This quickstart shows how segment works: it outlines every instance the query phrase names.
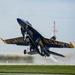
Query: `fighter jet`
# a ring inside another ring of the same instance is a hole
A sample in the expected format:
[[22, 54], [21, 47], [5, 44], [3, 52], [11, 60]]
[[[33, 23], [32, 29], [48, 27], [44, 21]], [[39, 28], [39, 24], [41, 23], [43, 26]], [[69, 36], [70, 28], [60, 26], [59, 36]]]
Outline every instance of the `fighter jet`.
[[50, 38], [46, 38], [43, 36], [35, 29], [33, 27], [28, 21], [25, 21], [19, 18], [17, 18], [17, 22], [18, 22], [21, 28], [22, 37], [13, 38], [11, 39], [5, 39], [5, 40], [1, 38], [0, 38], [4, 43], [9, 44], [14, 44], [24, 46], [29, 46], [30, 48], [29, 52], [28, 53], [26, 49], [24, 50], [24, 54], [30, 54], [31, 55], [38, 54], [42, 56], [49, 57], [50, 55], [51, 54], [56, 55], [62, 57], [66, 57], [64, 55], [51, 51], [50, 48], [74, 48], [73, 44], [70, 42], [71, 43], [66, 43], [58, 41], [56, 41], [56, 36], [55, 35], [49, 39]]

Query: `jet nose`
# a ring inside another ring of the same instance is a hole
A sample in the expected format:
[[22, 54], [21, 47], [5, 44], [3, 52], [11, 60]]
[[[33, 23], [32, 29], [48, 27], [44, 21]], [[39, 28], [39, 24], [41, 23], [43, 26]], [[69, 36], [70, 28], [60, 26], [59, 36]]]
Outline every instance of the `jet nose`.
[[17, 18], [17, 21], [20, 25], [21, 19], [20, 18]]
[[24, 29], [25, 27], [25, 23], [19, 18], [17, 18], [17, 21], [21, 27], [22, 28]]
[[24, 26], [24, 22], [19, 18], [17, 18], [17, 22], [21, 25]]

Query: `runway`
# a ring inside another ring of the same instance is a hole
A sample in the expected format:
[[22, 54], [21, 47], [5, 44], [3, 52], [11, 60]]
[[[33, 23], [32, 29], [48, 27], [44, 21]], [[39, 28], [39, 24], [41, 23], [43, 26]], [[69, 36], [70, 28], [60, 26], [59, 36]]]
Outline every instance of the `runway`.
[[[63, 54], [67, 57], [64, 58], [51, 55], [50, 57], [42, 57], [39, 55], [33, 55], [33, 56], [21, 54], [0, 54], [0, 65], [75, 65], [75, 54], [73, 51], [72, 53], [72, 49], [69, 54], [69, 50], [67, 53], [62, 52], [62, 54]], [[32, 74], [18, 73], [0, 73], [0, 75], [13, 75], [11, 74], [18, 75], [53, 75], [55, 74]], [[60, 75], [61, 74], [57, 74], [55, 75]]]
[[[71, 49], [70, 51], [66, 52], [67, 53], [63, 52], [61, 53], [65, 55], [65, 58], [60, 57], [51, 55], [50, 57], [43, 57], [37, 54], [38, 55], [29, 56], [31, 55], [17, 54], [0, 54], [0, 65], [75, 65], [75, 54], [73, 50], [73, 53]], [[69, 54], [69, 52], [70, 52], [70, 53]]]

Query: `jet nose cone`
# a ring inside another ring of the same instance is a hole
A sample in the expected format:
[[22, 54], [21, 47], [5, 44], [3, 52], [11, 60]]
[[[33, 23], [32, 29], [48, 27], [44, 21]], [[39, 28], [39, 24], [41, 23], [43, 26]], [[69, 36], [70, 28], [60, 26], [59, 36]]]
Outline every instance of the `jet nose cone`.
[[21, 19], [17, 18], [18, 23], [21, 21], [19, 20]]
[[25, 26], [25, 24], [23, 20], [19, 18], [17, 18], [17, 21], [22, 28], [26, 27]]
[[23, 21], [19, 18], [17, 18], [17, 21], [18, 23], [23, 25]]

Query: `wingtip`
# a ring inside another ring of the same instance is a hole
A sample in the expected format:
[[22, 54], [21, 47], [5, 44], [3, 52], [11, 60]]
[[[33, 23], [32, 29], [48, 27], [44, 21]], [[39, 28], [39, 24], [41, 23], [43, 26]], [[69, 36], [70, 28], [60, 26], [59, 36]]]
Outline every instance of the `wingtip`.
[[74, 46], [70, 41], [70, 48], [74, 48]]
[[65, 58], [65, 56], [61, 54], [60, 56], [64, 58]]
[[1, 38], [0, 38], [3, 42], [7, 44], [7, 42]]
[[4, 41], [3, 40], [1, 37], [0, 40]]

